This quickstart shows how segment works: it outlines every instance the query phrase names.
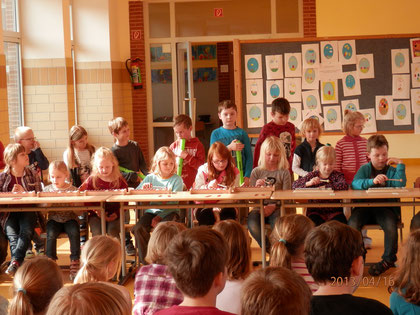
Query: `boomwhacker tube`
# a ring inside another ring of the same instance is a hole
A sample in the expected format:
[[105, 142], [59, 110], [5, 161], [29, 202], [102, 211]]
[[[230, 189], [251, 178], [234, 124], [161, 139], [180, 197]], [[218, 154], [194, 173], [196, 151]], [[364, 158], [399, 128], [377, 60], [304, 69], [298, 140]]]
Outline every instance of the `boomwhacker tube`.
[[[121, 166], [119, 166], [119, 170], [123, 172], [129, 173], [131, 172], [135, 172], [128, 169]], [[144, 179], [145, 177], [145, 176], [140, 170], [137, 174], [139, 178]]]
[[[181, 158], [179, 158], [178, 168], [177, 171], [177, 175], [181, 176], [183, 167], [183, 159]], [[181, 139], [181, 149], [182, 151], [186, 149], [185, 148], [186, 139]]]
[[[237, 167], [240, 173], [240, 184], [241, 186], [244, 182], [243, 164], [242, 160], [242, 156], [241, 151], [235, 151], [236, 153]], [[237, 143], [242, 143], [238, 140], [236, 140]]]

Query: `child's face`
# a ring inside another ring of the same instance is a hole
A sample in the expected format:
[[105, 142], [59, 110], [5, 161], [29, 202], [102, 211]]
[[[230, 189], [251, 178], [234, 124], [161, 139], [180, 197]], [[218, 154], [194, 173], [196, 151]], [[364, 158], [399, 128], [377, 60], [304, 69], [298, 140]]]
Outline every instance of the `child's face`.
[[87, 136], [84, 136], [78, 140], [74, 141], [72, 141], [74, 148], [75, 149], [80, 151], [81, 150], [85, 150], [88, 142], [87, 140]]
[[305, 139], [309, 142], [314, 142], [318, 139], [319, 135], [319, 130], [316, 128], [312, 129], [307, 129], [305, 132]]
[[285, 125], [287, 122], [289, 118], [289, 115], [287, 114], [282, 114], [278, 112], [271, 112], [272, 119], [275, 124], [278, 125]]
[[114, 165], [111, 160], [112, 159], [101, 159], [98, 163], [98, 171], [100, 176], [104, 177], [108, 177], [112, 174]]
[[320, 174], [321, 177], [324, 178], [328, 178], [334, 169], [335, 163], [333, 163], [326, 161], [318, 161], [318, 167]]
[[277, 168], [279, 162], [280, 156], [279, 152], [274, 152], [276, 151], [270, 152], [271, 151], [266, 151], [265, 154], [265, 163], [267, 167], [272, 168]]
[[167, 178], [172, 177], [175, 166], [175, 161], [172, 159], [165, 159], [167, 160], [162, 160], [159, 162], [160, 176], [163, 178]]
[[237, 113], [233, 108], [229, 108], [227, 109], [223, 109], [218, 115], [220, 120], [222, 120], [223, 126], [224, 128], [229, 129], [234, 129], [236, 125]]
[[368, 153], [368, 157], [369, 157], [373, 166], [376, 170], [381, 170], [386, 166], [388, 158], [388, 149], [386, 145], [383, 146], [378, 148], [372, 148], [370, 152]]
[[29, 164], [29, 158], [28, 154], [25, 153], [27, 152], [19, 152], [17, 156], [15, 161], [13, 163], [12, 161], [12, 166], [23, 167], [28, 166]]
[[186, 128], [184, 124], [179, 124], [173, 127], [174, 131], [177, 137], [177, 139], [184, 139], [188, 140], [191, 138], [192, 126], [191, 126], [188, 128]]
[[220, 172], [226, 169], [228, 162], [228, 160], [223, 158], [217, 154], [214, 154], [212, 158], [212, 163], [216, 170]]
[[350, 129], [350, 136], [351, 136], [355, 137], [360, 135], [363, 130], [364, 126], [364, 120], [357, 120], [354, 124]]
[[69, 175], [57, 169], [54, 168], [50, 170], [49, 175], [51, 182], [56, 188], [62, 188], [66, 187], [67, 184], [66, 181], [65, 181], [68, 176]]
[[115, 133], [113, 134], [115, 138], [116, 138], [119, 143], [126, 143], [129, 141], [130, 135], [130, 130], [129, 126], [123, 126], [118, 133]]
[[27, 154], [34, 148], [36, 139], [35, 140], [34, 134], [32, 130], [29, 130], [27, 131], [21, 135], [20, 140], [18, 141], [25, 149]]

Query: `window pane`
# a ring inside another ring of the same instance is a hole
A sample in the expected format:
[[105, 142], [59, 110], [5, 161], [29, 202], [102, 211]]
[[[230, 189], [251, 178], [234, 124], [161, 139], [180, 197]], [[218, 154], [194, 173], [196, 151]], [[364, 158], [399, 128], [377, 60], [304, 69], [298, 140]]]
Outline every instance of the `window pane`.
[[21, 105], [21, 92], [20, 87], [21, 83], [20, 72], [20, 65], [19, 44], [15, 43], [5, 42], [4, 44], [4, 48], [6, 59], [7, 92], [8, 100], [9, 121], [9, 125], [10, 135], [12, 138], [15, 128], [23, 124], [22, 120]]
[[16, 4], [16, 0], [1, 0], [2, 16], [2, 18], [3, 30], [7, 31], [11, 31], [18, 32], [17, 25]]
[[282, 0], [276, 0], [276, 9], [277, 7], [276, 13], [277, 33], [299, 33], [299, 9], [298, 0], [290, 0], [286, 1]]
[[165, 146], [170, 146], [171, 144], [174, 140], [174, 132], [172, 127], [155, 127], [153, 128], [154, 132], [154, 151], [156, 152], [160, 147]]
[[149, 4], [149, 18], [150, 38], [161, 38], [170, 37], [170, 14], [169, 3], [159, 3], [157, 4]]

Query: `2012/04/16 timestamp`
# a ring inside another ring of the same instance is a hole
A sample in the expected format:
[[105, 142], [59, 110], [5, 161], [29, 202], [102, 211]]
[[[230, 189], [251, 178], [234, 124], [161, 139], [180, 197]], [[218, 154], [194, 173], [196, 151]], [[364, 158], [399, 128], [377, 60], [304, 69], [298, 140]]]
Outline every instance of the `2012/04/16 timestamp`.
[[378, 286], [383, 285], [386, 287], [395, 285], [394, 284], [394, 279], [391, 277], [382, 276], [374, 277], [370, 277], [365, 276], [361, 277], [331, 277], [331, 286], [341, 287], [342, 286], [346, 286], [350, 285], [350, 286], [373, 287], [380, 287]]

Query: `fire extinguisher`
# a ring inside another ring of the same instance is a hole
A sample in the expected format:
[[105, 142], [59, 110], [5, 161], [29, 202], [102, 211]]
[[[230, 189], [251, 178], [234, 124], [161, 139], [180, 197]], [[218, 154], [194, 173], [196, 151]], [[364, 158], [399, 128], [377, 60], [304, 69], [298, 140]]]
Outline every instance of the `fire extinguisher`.
[[140, 69], [140, 62], [143, 61], [139, 58], [135, 58], [137, 59], [127, 59], [125, 65], [126, 63], [126, 68], [130, 75], [131, 81], [134, 88], [135, 89], [142, 89], [143, 85], [142, 86], [142, 81]]

